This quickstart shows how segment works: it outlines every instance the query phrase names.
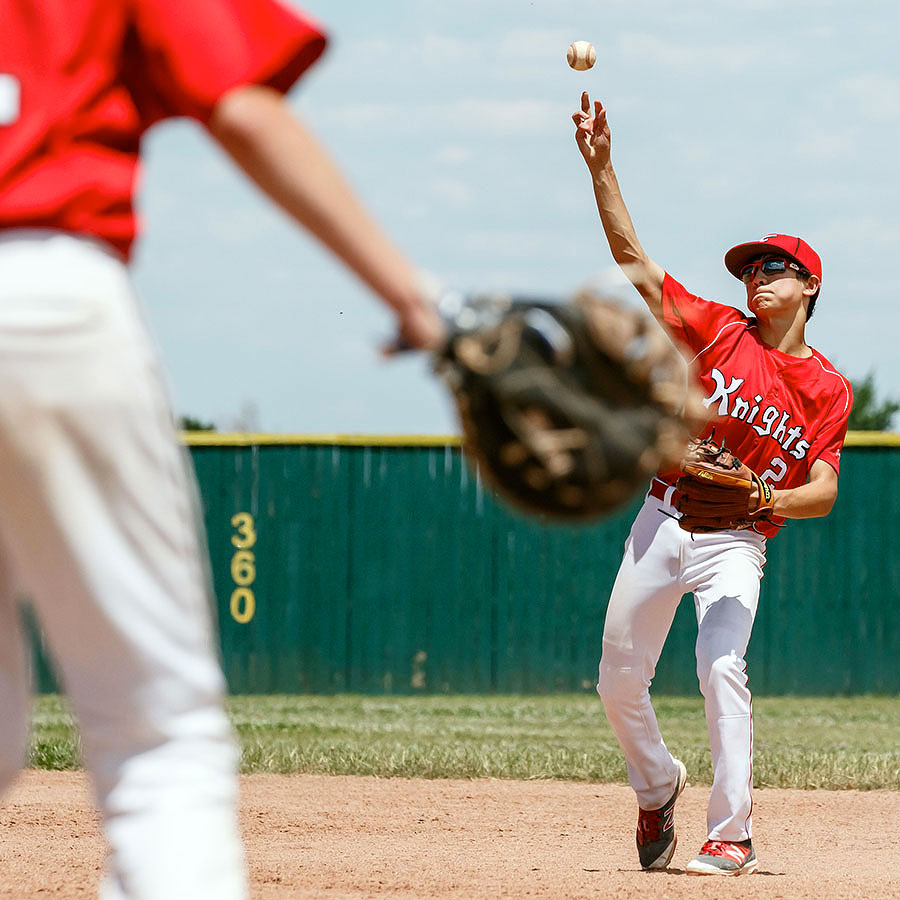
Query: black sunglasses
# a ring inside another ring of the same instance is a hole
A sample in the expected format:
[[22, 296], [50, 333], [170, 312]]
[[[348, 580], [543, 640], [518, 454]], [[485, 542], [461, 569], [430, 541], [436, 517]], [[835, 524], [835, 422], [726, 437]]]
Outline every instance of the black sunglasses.
[[766, 275], [771, 275], [784, 272], [789, 268], [795, 270], [802, 277], [806, 277], [810, 275], [809, 271], [794, 262], [781, 258], [770, 258], [764, 260], [750, 263], [744, 266], [740, 271], [740, 277], [743, 282], [747, 283], [752, 280], [758, 268]]

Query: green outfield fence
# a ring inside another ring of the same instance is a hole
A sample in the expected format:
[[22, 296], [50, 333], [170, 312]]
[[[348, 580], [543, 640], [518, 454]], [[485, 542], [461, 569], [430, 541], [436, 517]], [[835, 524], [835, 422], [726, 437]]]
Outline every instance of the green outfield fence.
[[[274, 436], [194, 433], [185, 436], [199, 478], [216, 595], [224, 666], [232, 693], [360, 692], [369, 693], [512, 692], [541, 693], [594, 689], [606, 603], [630, 522], [642, 498], [617, 515], [594, 525], [574, 528], [543, 524], [516, 514], [494, 499], [462, 457], [454, 437]], [[850, 433], [843, 455], [839, 500], [828, 518], [790, 522], [769, 545], [766, 573], [749, 655], [750, 687], [758, 694], [900, 693], [900, 535], [900, 434]], [[692, 649], [697, 629], [690, 597], [681, 603], [653, 684], [656, 693], [689, 694], [697, 692]], [[39, 688], [52, 691], [53, 680], [34, 636]]]

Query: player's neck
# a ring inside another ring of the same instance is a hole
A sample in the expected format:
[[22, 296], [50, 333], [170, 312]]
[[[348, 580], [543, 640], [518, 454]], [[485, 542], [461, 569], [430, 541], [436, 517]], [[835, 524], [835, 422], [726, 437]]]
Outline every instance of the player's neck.
[[799, 358], [810, 358], [812, 352], [805, 339], [805, 321], [799, 317], [793, 320], [787, 320], [774, 318], [767, 320], [758, 319], [757, 324], [760, 336], [765, 344], [787, 355]]

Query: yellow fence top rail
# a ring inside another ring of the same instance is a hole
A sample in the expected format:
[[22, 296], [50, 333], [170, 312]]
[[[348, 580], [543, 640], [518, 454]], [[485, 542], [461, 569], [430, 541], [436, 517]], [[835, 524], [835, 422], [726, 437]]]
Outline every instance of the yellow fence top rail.
[[[291, 445], [362, 446], [409, 447], [458, 446], [462, 443], [459, 435], [383, 435], [361, 434], [283, 434], [261, 433], [225, 433], [198, 431], [182, 432], [182, 441], [189, 446], [236, 446]], [[845, 446], [900, 446], [900, 433], [865, 431], [852, 431], [847, 434]]]
[[845, 446], [900, 446], [900, 434], [888, 432], [876, 431], [849, 431], [846, 437]]
[[302, 434], [238, 433], [227, 433], [191, 431], [182, 433], [182, 440], [189, 446], [243, 446], [266, 445], [322, 445], [367, 446], [459, 446], [461, 441], [458, 435], [382, 435], [360, 434]]

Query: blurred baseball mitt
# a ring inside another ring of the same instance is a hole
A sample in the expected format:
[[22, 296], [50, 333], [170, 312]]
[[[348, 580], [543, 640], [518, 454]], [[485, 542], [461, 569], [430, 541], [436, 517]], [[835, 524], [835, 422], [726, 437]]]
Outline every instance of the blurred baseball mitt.
[[708, 418], [699, 390], [687, 379], [683, 357], [650, 317], [585, 291], [566, 304], [499, 297], [456, 298], [458, 307], [449, 311], [445, 300], [441, 305], [450, 335], [434, 366], [453, 390], [463, 431], [464, 448], [499, 494], [524, 511], [564, 520], [584, 520], [601, 516], [626, 503], [661, 465], [677, 465], [691, 436]]
[[682, 475], [675, 485], [680, 494], [675, 505], [682, 514], [678, 524], [686, 531], [702, 533], [753, 528], [759, 522], [769, 520], [773, 508], [771, 488], [751, 469], [722, 445], [716, 443], [712, 434], [709, 438], [691, 441], [681, 462]]

